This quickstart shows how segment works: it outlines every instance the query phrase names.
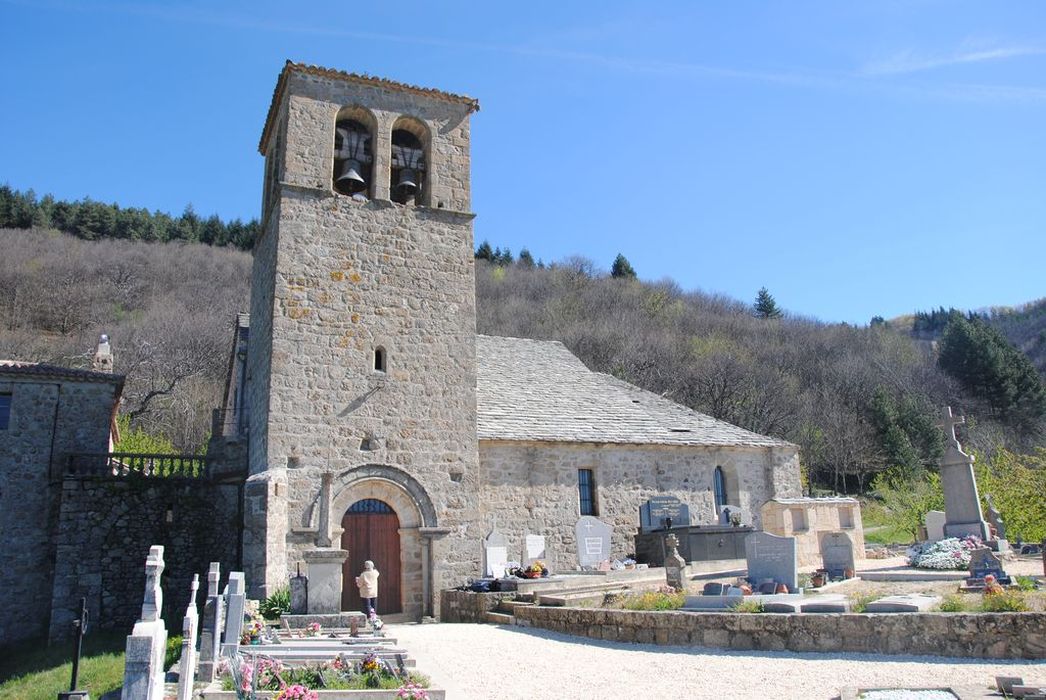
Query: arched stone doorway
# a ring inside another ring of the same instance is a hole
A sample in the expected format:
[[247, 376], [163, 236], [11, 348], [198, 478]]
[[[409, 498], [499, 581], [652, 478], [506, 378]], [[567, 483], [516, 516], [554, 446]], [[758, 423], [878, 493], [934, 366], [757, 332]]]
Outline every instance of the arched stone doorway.
[[362, 611], [364, 606], [354, 579], [363, 569], [364, 561], [371, 560], [380, 573], [379, 577], [377, 610], [379, 615], [402, 613], [401, 590], [401, 560], [399, 526], [399, 519], [394, 510], [385, 502], [375, 499], [361, 499], [349, 507], [342, 520], [341, 548], [350, 554], [343, 566], [342, 611]]
[[[334, 479], [330, 512], [334, 518], [344, 515], [341, 521], [344, 531], [331, 533], [337, 537], [348, 531], [350, 510], [361, 501], [377, 501], [389, 509], [398, 521], [399, 555], [399, 588], [385, 575], [390, 566], [371, 556], [381, 574], [379, 581], [379, 610], [398, 609], [407, 616], [416, 619], [433, 614], [435, 602], [432, 575], [432, 539], [447, 532], [436, 526], [435, 512], [430, 498], [417, 480], [397, 468], [381, 465], [365, 465], [339, 474]], [[351, 567], [361, 566], [366, 557], [358, 558], [351, 548], [352, 543], [343, 537], [336, 539], [349, 554], [348, 564], [344, 570], [342, 593], [343, 610], [359, 610], [358, 590], [354, 581], [360, 570]], [[359, 508], [383, 508], [375, 505], [363, 505]], [[345, 608], [347, 602], [357, 603]]]

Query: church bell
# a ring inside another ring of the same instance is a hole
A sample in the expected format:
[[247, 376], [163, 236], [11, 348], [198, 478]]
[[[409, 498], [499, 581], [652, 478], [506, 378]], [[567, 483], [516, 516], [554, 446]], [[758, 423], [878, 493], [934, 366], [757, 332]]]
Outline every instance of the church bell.
[[403, 196], [412, 196], [416, 194], [419, 188], [417, 182], [418, 178], [417, 173], [414, 169], [409, 168], [405, 168], [400, 171], [398, 181], [396, 188]]
[[336, 179], [337, 184], [348, 189], [352, 193], [363, 191], [366, 187], [366, 182], [359, 172], [362, 168], [360, 162], [354, 159], [343, 160], [340, 173]]

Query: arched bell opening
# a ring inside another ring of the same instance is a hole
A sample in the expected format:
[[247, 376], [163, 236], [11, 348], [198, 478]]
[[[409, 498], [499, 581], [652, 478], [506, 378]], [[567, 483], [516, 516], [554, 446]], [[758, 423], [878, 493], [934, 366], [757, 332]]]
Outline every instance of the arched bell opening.
[[[335, 126], [334, 145], [333, 187], [336, 192], [346, 195], [359, 195], [370, 198], [373, 194], [373, 172], [374, 168], [373, 131], [358, 118], [348, 118], [340, 114]], [[352, 110], [347, 113], [356, 116]]]
[[372, 561], [379, 573], [377, 611], [379, 615], [402, 613], [400, 520], [393, 508], [382, 500], [374, 498], [363, 498], [353, 503], [343, 515], [342, 524], [341, 548], [348, 553], [343, 570], [342, 611], [363, 611], [364, 607], [355, 579], [364, 570], [364, 562]]
[[423, 125], [410, 118], [400, 118], [393, 127], [391, 141], [390, 194], [392, 200], [397, 203], [424, 205], [427, 201], [428, 186], [427, 179], [428, 164], [427, 151], [428, 133]]

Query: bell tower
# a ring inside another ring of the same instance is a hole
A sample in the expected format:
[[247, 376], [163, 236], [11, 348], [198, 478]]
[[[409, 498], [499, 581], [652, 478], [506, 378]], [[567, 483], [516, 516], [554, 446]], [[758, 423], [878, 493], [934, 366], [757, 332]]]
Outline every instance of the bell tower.
[[[475, 288], [470, 181], [469, 118], [479, 107], [475, 99], [392, 81], [288, 62], [279, 76], [259, 147], [265, 161], [261, 233], [254, 247], [251, 302], [251, 341], [248, 352], [249, 474], [245, 497], [244, 564], [252, 595], [263, 595], [287, 584], [289, 574], [318, 551], [330, 554], [362, 540], [349, 538], [346, 523], [359, 521], [373, 512], [396, 519], [377, 569], [399, 572], [399, 590], [383, 590], [379, 597], [397, 597], [403, 613], [434, 614], [441, 588], [456, 585], [475, 573], [479, 535], [477, 486]], [[361, 554], [364, 545], [354, 544], [348, 561]]]

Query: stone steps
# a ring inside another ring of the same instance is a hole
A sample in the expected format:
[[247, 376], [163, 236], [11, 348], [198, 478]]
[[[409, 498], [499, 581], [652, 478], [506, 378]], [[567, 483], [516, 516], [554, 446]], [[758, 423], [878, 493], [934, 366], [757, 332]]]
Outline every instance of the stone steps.
[[495, 612], [491, 611], [486, 613], [485, 618], [486, 622], [492, 624], [515, 625], [515, 617], [511, 614]]

